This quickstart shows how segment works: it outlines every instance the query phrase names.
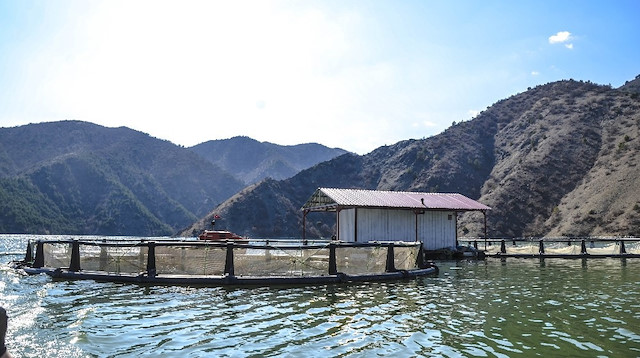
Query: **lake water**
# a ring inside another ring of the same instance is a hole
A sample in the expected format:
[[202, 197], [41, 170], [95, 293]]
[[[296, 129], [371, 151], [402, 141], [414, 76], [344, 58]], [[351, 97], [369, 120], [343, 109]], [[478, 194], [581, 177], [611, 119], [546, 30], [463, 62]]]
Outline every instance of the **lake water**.
[[99, 283], [91, 281], [53, 281], [47, 276], [26, 276], [7, 267], [6, 262], [21, 257], [5, 253], [24, 251], [28, 236], [0, 235], [0, 303], [10, 314], [7, 347], [17, 357], [249, 357], [272, 356], [297, 357], [369, 357], [373, 356], [480, 357], [640, 357], [640, 259], [520, 259], [438, 262], [440, 274], [406, 281], [352, 285], [234, 288], [147, 287], [129, 284]]

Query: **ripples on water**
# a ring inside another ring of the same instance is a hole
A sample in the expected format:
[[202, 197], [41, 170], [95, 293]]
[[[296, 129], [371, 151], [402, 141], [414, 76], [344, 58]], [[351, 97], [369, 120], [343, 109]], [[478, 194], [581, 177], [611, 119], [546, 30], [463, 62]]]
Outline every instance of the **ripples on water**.
[[[132, 356], [179, 357], [312, 356], [318, 357], [427, 356], [459, 357], [464, 356], [631, 357], [640, 356], [640, 259], [545, 260], [527, 259], [489, 259], [485, 261], [440, 262], [440, 275], [407, 281], [353, 285], [336, 285], [305, 287], [206, 288], [144, 286], [86, 281], [53, 281], [45, 276], [24, 276], [4, 266], [0, 267], [0, 302], [10, 314], [7, 344], [16, 357], [119, 357]], [[0, 236], [0, 252], [21, 251], [25, 245], [24, 238]], [[4, 255], [0, 260], [7, 262], [11, 257]]]

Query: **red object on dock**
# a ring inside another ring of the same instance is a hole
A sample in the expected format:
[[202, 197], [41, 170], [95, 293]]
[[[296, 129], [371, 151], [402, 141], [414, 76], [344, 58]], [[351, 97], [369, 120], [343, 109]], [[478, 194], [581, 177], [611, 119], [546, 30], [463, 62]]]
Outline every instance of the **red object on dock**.
[[239, 236], [234, 233], [228, 231], [216, 230], [205, 230], [202, 234], [198, 235], [200, 240], [224, 241], [232, 241], [242, 243], [248, 243], [249, 239]]

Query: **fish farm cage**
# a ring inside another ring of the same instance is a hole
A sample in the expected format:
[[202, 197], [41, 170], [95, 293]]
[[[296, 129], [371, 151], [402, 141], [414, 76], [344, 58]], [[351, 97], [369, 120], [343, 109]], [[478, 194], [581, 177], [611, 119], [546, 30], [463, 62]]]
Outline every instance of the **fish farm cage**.
[[438, 271], [436, 266], [425, 261], [421, 242], [379, 242], [359, 243], [334, 241], [316, 242], [275, 242], [267, 240], [251, 242], [184, 240], [137, 241], [105, 240], [70, 240], [40, 240], [28, 243], [24, 261], [13, 262], [13, 266], [30, 274], [45, 273], [57, 279], [90, 279], [98, 281], [139, 283], [144, 284], [229, 285], [311, 284], [373, 281], [399, 279], [428, 275]]
[[462, 238], [457, 241], [460, 246], [467, 246], [484, 251], [485, 255], [491, 257], [534, 257], [567, 258], [640, 258], [640, 238], [583, 237], [573, 237], [571, 238]]

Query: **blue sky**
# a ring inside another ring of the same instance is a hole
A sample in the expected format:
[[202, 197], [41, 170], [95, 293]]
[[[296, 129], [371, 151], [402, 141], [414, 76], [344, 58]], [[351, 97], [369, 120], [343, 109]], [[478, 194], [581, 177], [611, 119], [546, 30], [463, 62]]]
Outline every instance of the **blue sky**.
[[206, 1], [64, 1], [0, 0], [0, 127], [69, 119], [87, 121], [110, 127], [126, 126], [184, 146], [240, 135], [284, 145], [315, 142], [364, 154], [378, 147], [411, 138], [424, 138], [441, 132], [453, 123], [469, 119], [496, 102], [537, 85], [568, 78], [618, 86], [640, 74], [640, 1]]

